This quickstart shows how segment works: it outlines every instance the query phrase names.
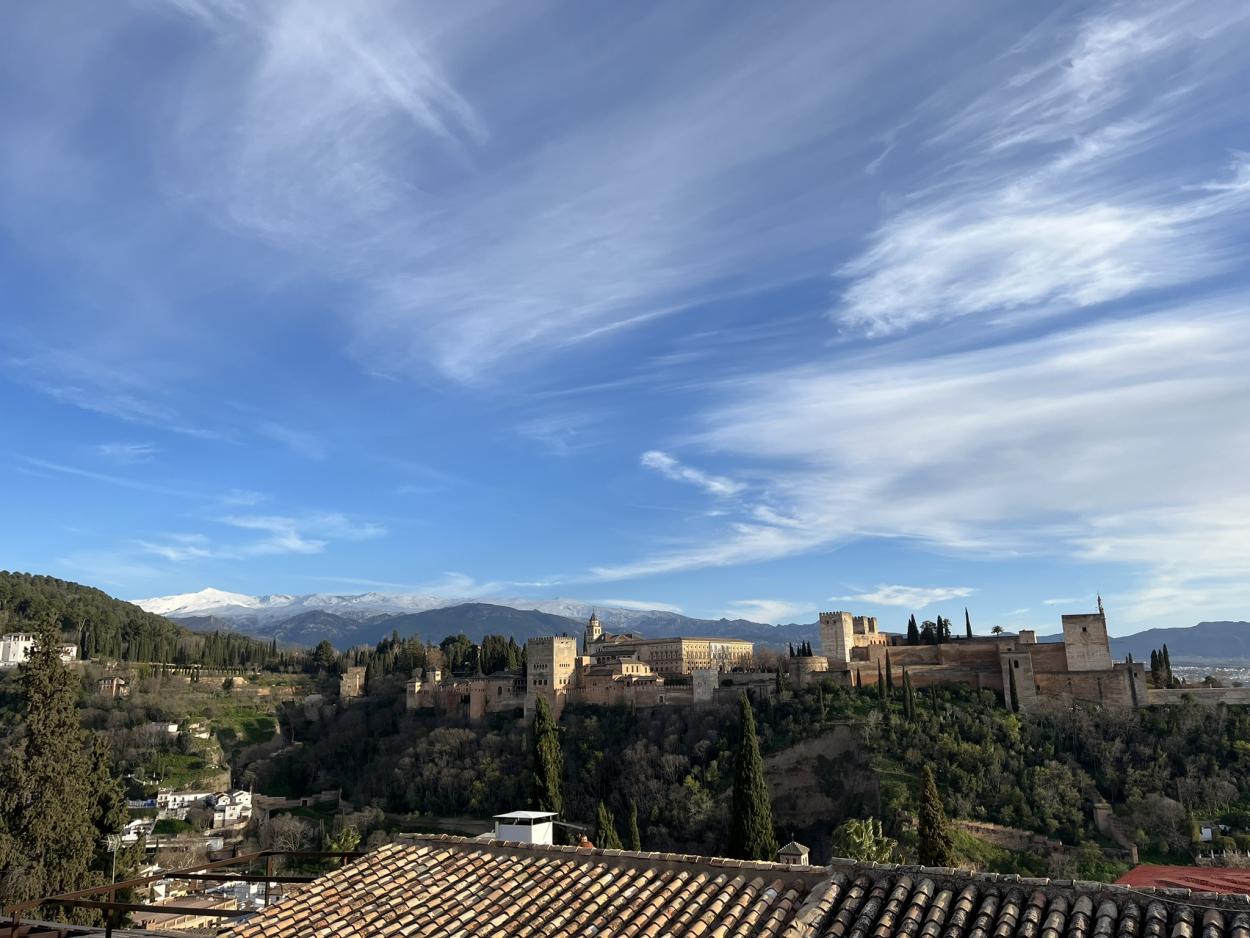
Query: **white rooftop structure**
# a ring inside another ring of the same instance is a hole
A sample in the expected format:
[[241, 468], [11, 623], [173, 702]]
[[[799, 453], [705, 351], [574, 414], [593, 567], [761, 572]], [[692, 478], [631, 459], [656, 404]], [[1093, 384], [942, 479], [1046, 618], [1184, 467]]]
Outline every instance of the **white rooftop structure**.
[[494, 839], [525, 843], [549, 845], [553, 844], [553, 822], [556, 814], [552, 812], [520, 810], [494, 816], [495, 824]]

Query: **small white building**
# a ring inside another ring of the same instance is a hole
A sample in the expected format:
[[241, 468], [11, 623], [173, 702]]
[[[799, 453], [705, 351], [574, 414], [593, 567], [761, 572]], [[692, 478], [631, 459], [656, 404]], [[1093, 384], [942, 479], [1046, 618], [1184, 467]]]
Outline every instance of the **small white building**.
[[252, 799], [250, 791], [235, 790], [227, 793], [218, 793], [214, 798], [213, 809], [214, 813], [212, 825], [213, 829], [219, 829], [233, 826], [241, 821], [249, 820], [252, 815]]
[[196, 807], [211, 807], [214, 802], [214, 792], [163, 792], [158, 793], [156, 800], [158, 811], [158, 818], [163, 819], [171, 818], [185, 820], [189, 809]]
[[149, 818], [136, 818], [127, 823], [121, 835], [121, 843], [126, 844], [132, 844], [138, 841], [140, 837], [151, 838], [155, 824], [155, 819]]
[[[0, 669], [11, 668], [23, 663], [27, 660], [37, 641], [37, 636], [33, 633], [10, 633], [0, 636]], [[74, 644], [61, 644], [60, 649], [60, 659], [64, 664], [78, 659], [78, 647]]]
[[494, 840], [498, 840], [545, 845], [552, 845], [555, 813], [549, 812], [521, 810], [494, 816], [495, 826]]
[[179, 731], [179, 724], [176, 722], [170, 722], [158, 721], [149, 723], [146, 728], [151, 732], [156, 734], [176, 736]]

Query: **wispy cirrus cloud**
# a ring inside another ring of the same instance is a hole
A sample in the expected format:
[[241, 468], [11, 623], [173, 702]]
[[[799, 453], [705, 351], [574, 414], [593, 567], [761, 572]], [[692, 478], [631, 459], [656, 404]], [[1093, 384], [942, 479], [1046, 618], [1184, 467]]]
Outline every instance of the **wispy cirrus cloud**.
[[963, 599], [972, 595], [976, 589], [969, 587], [924, 587], [882, 584], [871, 590], [851, 595], [831, 597], [834, 601], [856, 602], [919, 609], [953, 599]]
[[1250, 580], [1250, 513], [1237, 468], [1250, 461], [1250, 429], [1239, 416], [1249, 396], [1250, 297], [1189, 306], [1123, 322], [1110, 321], [999, 346], [933, 357], [902, 368], [887, 364], [846, 373], [816, 365], [762, 374], [727, 386], [723, 402], [707, 411], [689, 446], [717, 455], [722, 464], [745, 458], [762, 474], [759, 499], [728, 525], [638, 561], [594, 569], [593, 575], [619, 579], [778, 558], [865, 536], [903, 538], [976, 555], [1000, 557], [1047, 554], [1136, 565], [1152, 579], [1166, 574], [1172, 583]]
[[113, 462], [124, 464], [150, 461], [159, 450], [154, 444], [138, 442], [109, 442], [96, 445], [95, 451], [104, 458]]
[[746, 485], [725, 477], [712, 474], [683, 464], [669, 454], [656, 450], [644, 452], [640, 460], [642, 465], [657, 472], [670, 479], [694, 485], [708, 494], [720, 497], [727, 497], [740, 494], [746, 489]]
[[[1217, 112], [1241, 105], [1217, 96], [1223, 83], [1244, 68], [1230, 52], [1250, 20], [1245, 12], [1219, 3], [1120, 6], [1085, 20], [1071, 37], [1048, 51], [1017, 49], [1015, 57], [1027, 61], [939, 129], [927, 142], [930, 151], [943, 152], [943, 170], [881, 221], [865, 249], [837, 270], [845, 284], [830, 315], [843, 327], [879, 337], [929, 322], [968, 316], [1040, 311], [1052, 313], [1102, 304], [1146, 291], [1190, 283], [1231, 268], [1240, 259], [1236, 248], [1250, 203], [1244, 154], [1219, 153], [1230, 167], [1221, 174], [1208, 159], [1198, 172], [1166, 160], [1146, 162], [1143, 154], [1191, 131], [1198, 108]], [[1183, 65], [1190, 80], [1176, 81], [1174, 75]]]

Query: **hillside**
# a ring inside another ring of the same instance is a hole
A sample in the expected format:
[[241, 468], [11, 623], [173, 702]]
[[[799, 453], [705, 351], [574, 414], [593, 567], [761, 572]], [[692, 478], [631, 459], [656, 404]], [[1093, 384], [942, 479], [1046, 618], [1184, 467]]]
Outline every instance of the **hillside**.
[[205, 635], [88, 586], [47, 576], [0, 571], [0, 632], [25, 630], [53, 616], [66, 640], [78, 644], [81, 657], [105, 656], [125, 660], [232, 664], [262, 664], [271, 656], [268, 644], [244, 636], [227, 633]]
[[1152, 629], [1112, 640], [1112, 655], [1119, 659], [1130, 653], [1138, 660], [1148, 661], [1151, 651], [1167, 645], [1172, 662], [1250, 660], [1250, 621], [1205, 621], [1191, 627]]

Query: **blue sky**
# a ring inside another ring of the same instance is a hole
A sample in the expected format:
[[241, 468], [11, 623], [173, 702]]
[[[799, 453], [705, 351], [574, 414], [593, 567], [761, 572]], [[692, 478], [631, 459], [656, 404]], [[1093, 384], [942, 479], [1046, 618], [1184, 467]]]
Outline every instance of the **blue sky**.
[[1250, 9], [1241, 3], [945, 4], [512, 4], [246, 3], [235, 0], [147, 0], [130, 4], [28, 3], [12, 10], [0, 76], [5, 145], [0, 153], [0, 405], [5, 418], [0, 567], [52, 573], [132, 598], [215, 587], [248, 593], [419, 590], [463, 596], [565, 596], [777, 621], [810, 620], [819, 608], [853, 608], [899, 628], [911, 611], [1053, 630], [1060, 611], [1088, 609], [1101, 589], [1115, 631], [1250, 615], [1250, 58]]

